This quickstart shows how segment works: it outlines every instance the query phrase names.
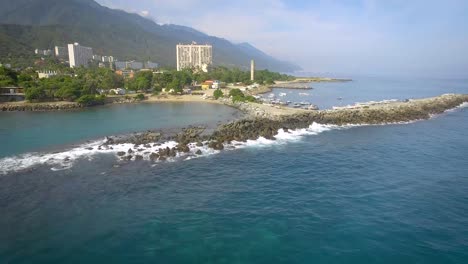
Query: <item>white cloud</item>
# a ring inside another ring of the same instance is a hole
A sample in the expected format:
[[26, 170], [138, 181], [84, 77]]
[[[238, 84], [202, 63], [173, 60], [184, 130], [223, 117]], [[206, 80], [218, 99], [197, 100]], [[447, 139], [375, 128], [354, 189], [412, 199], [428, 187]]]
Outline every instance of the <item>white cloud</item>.
[[[273, 56], [300, 64], [307, 70], [322, 72], [395, 72], [416, 71], [419, 64], [421, 71], [427, 70], [427, 65], [412, 63], [410, 68], [408, 61], [423, 61], [427, 64], [428, 58], [444, 61], [447, 69], [455, 67], [467, 69], [468, 53], [466, 49], [459, 45], [454, 49], [441, 53], [437, 42], [439, 38], [444, 38], [453, 45], [457, 40], [450, 38], [445, 31], [450, 31], [456, 24], [452, 20], [455, 13], [463, 18], [463, 1], [451, 0], [441, 3], [419, 0], [412, 1], [400, 0], [391, 1], [363, 0], [348, 2], [329, 0], [294, 2], [279, 0], [255, 0], [222, 1], [208, 0], [203, 1], [193, 0], [142, 0], [138, 1], [122, 0], [99, 0], [104, 4], [125, 9], [147, 16], [151, 15], [158, 23], [170, 23], [191, 26], [206, 33], [238, 42], [249, 42]], [[468, 35], [466, 29], [456, 34]], [[449, 57], [458, 57], [451, 63]], [[439, 36], [433, 36], [437, 31]], [[465, 23], [466, 19], [460, 18]]]

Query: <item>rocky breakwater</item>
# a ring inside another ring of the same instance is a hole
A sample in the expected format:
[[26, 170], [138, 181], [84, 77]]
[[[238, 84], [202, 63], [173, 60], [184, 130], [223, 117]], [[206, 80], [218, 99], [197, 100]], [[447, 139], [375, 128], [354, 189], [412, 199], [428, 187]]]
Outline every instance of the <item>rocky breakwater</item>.
[[[142, 160], [146, 155], [150, 161], [161, 161], [176, 157], [180, 153], [188, 153], [192, 150], [190, 146], [202, 147], [210, 143], [206, 141], [209, 139], [209, 132], [206, 131], [206, 127], [200, 126], [196, 126], [187, 128], [162, 131], [148, 131], [140, 133], [136, 133], [128, 135], [107, 137], [106, 143], [99, 147], [103, 149], [108, 149], [115, 145], [124, 144], [131, 144], [132, 146], [126, 151], [121, 151], [116, 154], [123, 160]], [[195, 155], [200, 155], [202, 154], [200, 150], [196, 151], [193, 151]], [[211, 146], [216, 147], [211, 143]]]
[[427, 119], [434, 115], [443, 113], [447, 110], [455, 108], [468, 101], [468, 95], [456, 94], [448, 94], [437, 97], [424, 99], [412, 100], [405, 102], [394, 102], [380, 105], [366, 106], [359, 108], [333, 110], [313, 111], [298, 113], [290, 115], [277, 116], [273, 119], [263, 117], [259, 118], [252, 118], [240, 120], [220, 126], [211, 136], [210, 141], [228, 143], [232, 141], [241, 141], [252, 140], [262, 137], [273, 140], [279, 129], [286, 131], [302, 128], [306, 128], [314, 122], [321, 124], [343, 125], [356, 124], [384, 124], [406, 122], [417, 120]]
[[58, 102], [36, 103], [29, 103], [23, 102], [21, 103], [4, 103], [0, 104], [0, 110], [4, 112], [27, 111], [50, 111], [69, 110], [83, 108], [83, 106], [77, 103], [71, 102]]
[[[405, 102], [396, 102], [345, 109], [316, 111], [304, 111], [281, 115], [268, 115], [252, 116], [221, 125], [213, 131], [209, 131], [204, 127], [191, 127], [180, 130], [170, 131], [150, 131], [119, 137], [109, 137], [106, 144], [100, 148], [109, 148], [116, 144], [134, 144], [126, 151], [122, 151], [117, 154], [124, 160], [141, 160], [145, 156], [152, 161], [160, 161], [179, 156], [190, 155], [195, 156], [203, 154], [207, 149], [222, 150], [234, 141], [239, 142], [244, 142], [248, 140], [255, 140], [262, 137], [273, 141], [281, 128], [286, 133], [291, 130], [307, 128], [313, 123], [338, 125], [359, 124], [385, 124], [427, 119], [433, 115], [440, 114], [450, 109], [455, 108], [468, 101], [468, 95], [450, 94], [432, 98], [413, 100]], [[241, 103], [240, 107], [254, 107], [248, 109], [256, 111], [255, 104], [247, 103]]]

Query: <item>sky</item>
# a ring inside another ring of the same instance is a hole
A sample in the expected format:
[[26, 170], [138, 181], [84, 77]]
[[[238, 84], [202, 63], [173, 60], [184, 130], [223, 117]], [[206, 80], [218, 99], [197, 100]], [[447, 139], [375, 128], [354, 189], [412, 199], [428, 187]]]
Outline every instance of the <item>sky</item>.
[[242, 0], [111, 0], [96, 0], [102, 5], [140, 14], [163, 24], [168, 23], [189, 26], [213, 36], [222, 37], [236, 43], [248, 42], [265, 52], [277, 58], [299, 64], [306, 72], [340, 75], [353, 75], [360, 74], [447, 77], [468, 78], [468, 0], [446, 0], [442, 1], [425, 0]]

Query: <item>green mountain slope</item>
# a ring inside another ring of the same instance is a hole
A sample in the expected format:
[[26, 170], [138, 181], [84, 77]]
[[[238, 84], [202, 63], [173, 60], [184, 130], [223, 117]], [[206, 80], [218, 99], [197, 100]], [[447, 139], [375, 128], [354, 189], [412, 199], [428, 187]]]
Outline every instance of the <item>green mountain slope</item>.
[[63, 46], [68, 43], [79, 42], [80, 44], [93, 47], [95, 54], [112, 55], [120, 59], [132, 59], [156, 61], [165, 66], [175, 66], [175, 58], [176, 54], [175, 45], [179, 43], [189, 43], [193, 41], [212, 44], [214, 51], [214, 64], [219, 65], [248, 67], [251, 59], [255, 59], [258, 68], [267, 68], [271, 70], [289, 72], [301, 69], [296, 65], [278, 60], [262, 52], [249, 44], [234, 44], [224, 39], [210, 36], [188, 27], [173, 25], [159, 25], [153, 21], [134, 14], [101, 6], [92, 0], [0, 0], [0, 57], [25, 55], [32, 54], [35, 48], [52, 48], [56, 45]]

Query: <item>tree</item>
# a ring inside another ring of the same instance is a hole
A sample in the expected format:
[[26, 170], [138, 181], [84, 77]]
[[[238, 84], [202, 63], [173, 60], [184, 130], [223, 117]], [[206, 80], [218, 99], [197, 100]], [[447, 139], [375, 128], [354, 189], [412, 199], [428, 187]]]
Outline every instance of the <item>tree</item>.
[[229, 96], [232, 97], [239, 96], [243, 97], [244, 95], [240, 89], [232, 89], [231, 91], [230, 89]]
[[145, 99], [145, 98], [144, 94], [140, 94], [142, 93], [138, 94], [137, 94], [135, 98], [136, 98], [136, 99], [141, 101]]
[[43, 87], [33, 87], [25, 90], [25, 99], [31, 102], [36, 101], [41, 101], [47, 98], [45, 91]]
[[0, 87], [13, 86], [17, 85], [18, 77], [17, 72], [14, 71], [10, 69], [6, 68], [2, 66], [1, 68], [0, 66]]
[[153, 77], [153, 73], [149, 71], [141, 71], [137, 73], [135, 77], [136, 86], [137, 90], [146, 90], [151, 88], [152, 81]]
[[224, 96], [223, 92], [219, 89], [218, 89], [214, 91], [213, 95], [215, 99], [219, 99], [219, 98]]
[[92, 95], [84, 95], [82, 96], [76, 100], [76, 102], [82, 105], [87, 106], [101, 105], [104, 104], [105, 100], [105, 96], [101, 95], [100, 96]]

